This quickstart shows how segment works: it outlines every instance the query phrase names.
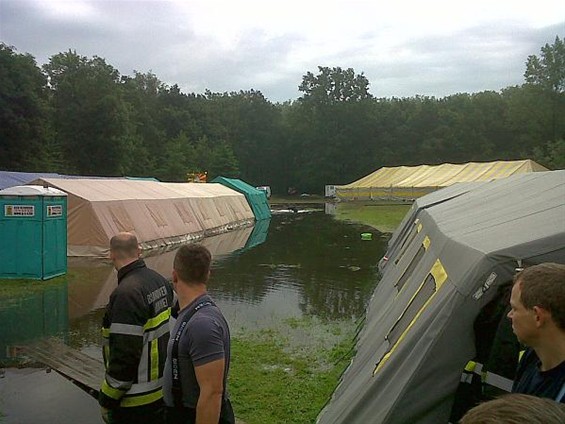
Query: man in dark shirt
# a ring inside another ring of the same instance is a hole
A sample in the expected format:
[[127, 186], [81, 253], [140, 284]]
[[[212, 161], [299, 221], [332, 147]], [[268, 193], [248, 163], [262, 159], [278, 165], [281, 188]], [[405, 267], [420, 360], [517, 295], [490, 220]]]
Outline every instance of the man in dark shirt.
[[228, 325], [220, 310], [207, 293], [207, 284], [210, 274], [211, 254], [203, 245], [190, 244], [181, 247], [176, 254], [173, 265], [173, 283], [177, 296], [180, 310], [169, 342], [165, 367], [164, 398], [167, 409], [167, 423], [172, 424], [181, 423], [185, 424], [196, 423], [203, 424], [234, 423], [235, 420], [227, 392], [227, 379], [230, 363], [230, 335]]
[[528, 347], [520, 362], [512, 390], [515, 393], [521, 393], [554, 399], [558, 402], [565, 403], [565, 265], [553, 263], [544, 263], [524, 269], [515, 276], [510, 301], [511, 309], [508, 315], [512, 322], [512, 328], [519, 341]]

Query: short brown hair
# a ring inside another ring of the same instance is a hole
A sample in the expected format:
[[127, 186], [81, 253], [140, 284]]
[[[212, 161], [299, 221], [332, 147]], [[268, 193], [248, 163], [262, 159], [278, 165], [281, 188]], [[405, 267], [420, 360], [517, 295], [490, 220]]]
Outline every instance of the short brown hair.
[[565, 405], [557, 402], [551, 399], [535, 397], [536, 396], [521, 394], [508, 394], [493, 400], [482, 403], [476, 406], [467, 412], [459, 422], [459, 424], [563, 424], [565, 421]]
[[179, 248], [174, 258], [173, 267], [181, 281], [188, 283], [207, 283], [211, 262], [211, 254], [205, 246], [198, 244], [187, 244]]
[[110, 249], [114, 254], [117, 258], [124, 259], [133, 258], [138, 256], [138, 247], [139, 249], [138, 241], [135, 235], [131, 233], [127, 232], [122, 232], [110, 238]]
[[544, 263], [535, 265], [526, 268], [514, 276], [514, 284], [520, 284], [521, 296], [521, 301], [526, 308], [531, 309], [535, 306], [542, 307], [550, 312], [553, 320], [558, 327], [565, 330], [565, 265], [554, 263]]

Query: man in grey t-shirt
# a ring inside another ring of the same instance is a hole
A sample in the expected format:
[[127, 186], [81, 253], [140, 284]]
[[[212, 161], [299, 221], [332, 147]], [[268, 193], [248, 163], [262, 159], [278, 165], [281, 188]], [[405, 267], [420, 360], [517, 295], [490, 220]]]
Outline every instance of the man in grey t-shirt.
[[230, 334], [227, 322], [207, 292], [207, 283], [210, 274], [211, 254], [203, 245], [191, 244], [183, 246], [178, 250], [173, 263], [173, 284], [177, 294], [180, 311], [170, 337], [164, 374], [164, 400], [167, 407], [167, 423], [172, 424], [181, 423], [185, 424], [198, 422], [203, 424], [234, 423], [235, 419], [227, 394], [227, 379], [230, 362]]

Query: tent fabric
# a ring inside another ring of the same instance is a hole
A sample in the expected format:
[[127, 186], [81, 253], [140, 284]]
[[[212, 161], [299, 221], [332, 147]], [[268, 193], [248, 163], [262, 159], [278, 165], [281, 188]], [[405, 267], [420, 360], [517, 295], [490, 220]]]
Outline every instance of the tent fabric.
[[483, 307], [495, 297], [498, 287], [511, 281], [517, 267], [544, 262], [565, 263], [565, 170], [518, 175], [489, 182], [457, 184], [417, 199], [404, 220], [391, 239], [385, 257], [380, 264], [382, 275], [368, 306], [365, 325], [358, 338], [355, 356], [328, 404], [318, 418], [318, 424], [393, 423], [435, 424], [447, 423], [454, 397], [464, 365], [475, 356], [473, 323]]
[[160, 248], [227, 231], [238, 227], [252, 224], [254, 215], [243, 195], [220, 184], [168, 183], [121, 179], [78, 179], [42, 178], [36, 182], [64, 190], [68, 195], [68, 246], [67, 251], [69, 256], [107, 256], [110, 237], [121, 231], [130, 231], [135, 233], [140, 243], [144, 249]]
[[488, 181], [526, 173], [548, 171], [544, 167], [531, 160], [522, 160], [518, 161], [501, 161], [482, 163], [450, 164], [390, 167], [384, 167], [356, 181], [346, 185], [336, 186], [336, 195], [342, 200], [386, 198], [417, 198], [441, 188], [462, 182]]
[[258, 189], [239, 179], [235, 179], [219, 176], [214, 179], [213, 182], [222, 184], [240, 193], [244, 194], [250, 206], [254, 213], [256, 220], [266, 219], [271, 217], [270, 207], [265, 192]]

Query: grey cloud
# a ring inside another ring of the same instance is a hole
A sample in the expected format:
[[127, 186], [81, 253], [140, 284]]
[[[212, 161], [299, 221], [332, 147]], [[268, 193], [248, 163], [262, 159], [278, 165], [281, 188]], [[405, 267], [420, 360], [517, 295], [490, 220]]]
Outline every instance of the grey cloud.
[[488, 90], [497, 90], [522, 83], [527, 55], [538, 54], [542, 44], [553, 42], [556, 34], [563, 33], [563, 24], [539, 29], [526, 29], [512, 25], [500, 25], [496, 27], [488, 26], [477, 27], [446, 37], [425, 37], [413, 40], [396, 48], [408, 50], [410, 54], [405, 60], [381, 63], [371, 61], [369, 57], [359, 63], [358, 71], [363, 70], [370, 81], [373, 93], [379, 97], [405, 97], [420, 94], [440, 97], [460, 92], [474, 92]]
[[[452, 93], [498, 90], [508, 86], [522, 83], [527, 55], [538, 54], [542, 44], [554, 42], [555, 35], [565, 36], [565, 23], [540, 29], [525, 28], [509, 22], [488, 26], [480, 26], [442, 37], [422, 36], [397, 45], [396, 49], [411, 53], [399, 57], [383, 59], [378, 47], [385, 28], [368, 29], [355, 43], [324, 57], [315, 56], [302, 63], [290, 63], [293, 52], [309, 46], [300, 35], [290, 34], [273, 38], [258, 30], [250, 30], [241, 34], [237, 44], [228, 48], [211, 38], [197, 35], [172, 3], [159, 1], [128, 2], [124, 1], [89, 1], [93, 13], [77, 18], [54, 16], [46, 12], [37, 2], [26, 0], [0, 0], [0, 40], [21, 51], [32, 54], [40, 64], [47, 62], [50, 56], [72, 49], [85, 56], [100, 56], [126, 76], [136, 70], [142, 72], [153, 71], [164, 83], [179, 85], [183, 91], [201, 93], [206, 89], [219, 92], [258, 89], [271, 101], [295, 100], [300, 94], [297, 88], [306, 71], [317, 72], [317, 66], [351, 67], [369, 79], [372, 93], [378, 97], [409, 97], [417, 94], [441, 97]], [[390, 50], [391, 46], [382, 44], [382, 48]]]

